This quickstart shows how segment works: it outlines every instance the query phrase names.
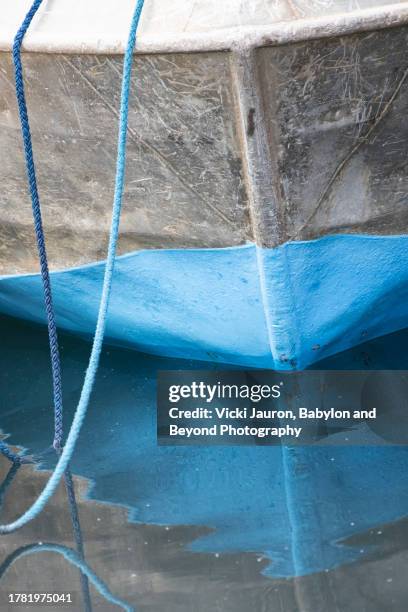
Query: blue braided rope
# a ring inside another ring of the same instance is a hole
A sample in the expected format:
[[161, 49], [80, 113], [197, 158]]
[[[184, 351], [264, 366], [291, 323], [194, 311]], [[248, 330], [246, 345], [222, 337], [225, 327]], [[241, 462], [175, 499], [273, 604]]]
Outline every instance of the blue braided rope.
[[[37, 499], [27, 511], [16, 520], [8, 524], [0, 525], [0, 534], [7, 534], [15, 531], [34, 519], [40, 513], [55, 491], [71, 459], [87, 410], [98, 367], [106, 324], [107, 313], [111, 289], [123, 194], [126, 162], [126, 150], [130, 84], [133, 55], [136, 39], [136, 34], [145, 0], [138, 0], [132, 17], [123, 66], [117, 155], [115, 185], [109, 243], [104, 275], [102, 291], [95, 333], [91, 353], [79, 401], [67, 439], [54, 470], [43, 490]], [[33, 16], [32, 9], [40, 5], [41, 0], [36, 0], [28, 15], [30, 23]], [[29, 122], [26, 114], [25, 120]]]
[[[50, 349], [53, 390], [54, 416], [54, 435], [53, 446], [58, 455], [62, 445], [63, 433], [63, 410], [61, 366], [55, 315], [53, 306], [51, 285], [39, 197], [36, 176], [33, 149], [26, 102], [21, 54], [22, 41], [36, 13], [41, 5], [42, 0], [35, 0], [25, 17], [15, 37], [13, 47], [13, 56], [17, 102], [19, 111], [25, 158], [27, 175], [32, 206], [33, 216], [43, 289]], [[74, 536], [79, 556], [83, 557], [84, 550], [81, 530], [72, 477], [68, 466], [64, 477]], [[85, 608], [86, 612], [91, 612], [92, 608], [87, 577], [81, 573], [80, 578]], [[2, 452], [15, 463], [17, 458]]]
[[16, 93], [23, 140], [27, 174], [31, 199], [35, 231], [43, 286], [45, 307], [47, 319], [52, 371], [54, 407], [54, 448], [60, 448], [62, 440], [62, 416], [63, 412], [62, 397], [62, 388], [60, 358], [58, 344], [58, 338], [53, 305], [51, 287], [39, 197], [38, 192], [32, 143], [25, 96], [21, 55], [21, 48], [24, 37], [37, 11], [43, 0], [35, 0], [23, 21], [15, 37], [13, 45], [13, 57], [15, 76]]
[[54, 552], [61, 555], [71, 564], [77, 567], [90, 581], [101, 595], [109, 602], [120, 607], [126, 612], [133, 612], [136, 610], [126, 602], [113, 594], [107, 586], [75, 551], [67, 547], [61, 545], [51, 543], [33, 544], [20, 547], [10, 554], [0, 566], [0, 580], [13, 564], [18, 559], [25, 556], [41, 552]]
[[1, 509], [7, 492], [14, 479], [22, 465], [20, 461], [13, 461], [7, 474], [0, 486], [0, 511]]
[[13, 463], [20, 463], [22, 462], [22, 458], [17, 454], [13, 452], [5, 442], [1, 441], [0, 442], [0, 450], [1, 454], [2, 454]]

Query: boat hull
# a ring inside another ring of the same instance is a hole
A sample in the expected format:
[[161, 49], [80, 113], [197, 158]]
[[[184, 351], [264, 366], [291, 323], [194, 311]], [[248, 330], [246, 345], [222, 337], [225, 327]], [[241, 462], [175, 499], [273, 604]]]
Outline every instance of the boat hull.
[[[363, 341], [407, 326], [407, 142], [408, 70], [406, 66], [407, 31], [405, 10], [393, 8], [383, 23], [364, 12], [334, 21], [331, 31], [318, 22], [296, 22], [290, 31], [282, 21], [280, 37], [267, 37], [263, 28], [247, 40], [233, 30], [221, 46], [209, 37], [206, 48], [198, 36], [196, 49], [184, 40], [185, 49], [159, 46], [135, 57], [130, 104], [127, 175], [107, 340], [153, 353], [255, 367], [298, 368]], [[28, 53], [23, 57], [27, 95], [57, 317], [60, 328], [90, 336], [94, 329], [109, 230], [115, 163], [122, 58], [103, 49], [66, 51], [59, 53]], [[0, 51], [1, 168], [0, 223], [0, 312], [44, 323], [36, 248], [23, 161], [10, 53]]]
[[[146, 250], [117, 257], [106, 335], [107, 341], [153, 354], [262, 368], [297, 369], [367, 340], [405, 327], [408, 319], [408, 236], [389, 236], [377, 237], [349, 235], [326, 237], [312, 241], [289, 243], [273, 249], [260, 248], [253, 245], [222, 249], [204, 249]], [[92, 335], [96, 321], [104, 268], [103, 262], [51, 274], [51, 278], [58, 325], [65, 330], [87, 336]], [[41, 279], [38, 275], [0, 277], [0, 312], [45, 324]]]

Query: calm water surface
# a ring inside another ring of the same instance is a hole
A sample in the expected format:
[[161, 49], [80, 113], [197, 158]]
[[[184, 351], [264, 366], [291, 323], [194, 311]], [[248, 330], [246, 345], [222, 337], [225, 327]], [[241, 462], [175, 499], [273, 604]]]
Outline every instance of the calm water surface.
[[[351, 612], [404, 611], [408, 608], [408, 524], [408, 450], [404, 447], [310, 447], [284, 450], [280, 447], [158, 447], [156, 443], [155, 382], [158, 369], [208, 369], [211, 364], [163, 359], [106, 346], [88, 415], [72, 464], [87, 562], [114, 593], [141, 611], [304, 612]], [[0, 403], [1, 427], [10, 444], [22, 447], [41, 463], [22, 466], [9, 487], [2, 487], [2, 522], [18, 517], [39, 494], [55, 461], [51, 446], [53, 423], [48, 348], [46, 330], [4, 317], [0, 321], [1, 351]], [[0, 580], [0, 610], [31, 610], [33, 606], [7, 604], [9, 592], [71, 592], [74, 602], [71, 606], [35, 605], [34, 610], [83, 609], [78, 571], [53, 551], [18, 559]], [[73, 537], [64, 488], [60, 488], [41, 516], [18, 532], [0, 539], [0, 563], [19, 547], [38, 542], [52, 542], [73, 548]], [[408, 369], [408, 330], [363, 345], [318, 365], [327, 369]], [[66, 430], [77, 402], [90, 350], [88, 341], [62, 335], [62, 347]], [[119, 610], [91, 589], [93, 610]], [[11, 464], [0, 458], [0, 480], [4, 480]]]

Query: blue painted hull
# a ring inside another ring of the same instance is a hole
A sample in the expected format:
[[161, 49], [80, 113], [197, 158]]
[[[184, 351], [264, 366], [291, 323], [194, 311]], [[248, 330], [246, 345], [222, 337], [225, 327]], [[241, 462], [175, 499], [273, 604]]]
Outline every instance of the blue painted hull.
[[[129, 346], [153, 354], [256, 367], [285, 369], [305, 367], [322, 358], [370, 339], [408, 326], [408, 236], [379, 237], [340, 235], [304, 242], [288, 243], [275, 249], [260, 249], [253, 245], [219, 249], [148, 250], [131, 253], [117, 258], [106, 340], [114, 344]], [[58, 325], [65, 330], [87, 336], [92, 335], [95, 324], [104, 266], [98, 263], [51, 274]], [[37, 322], [44, 322], [42, 290], [38, 274], [0, 277], [0, 312]]]

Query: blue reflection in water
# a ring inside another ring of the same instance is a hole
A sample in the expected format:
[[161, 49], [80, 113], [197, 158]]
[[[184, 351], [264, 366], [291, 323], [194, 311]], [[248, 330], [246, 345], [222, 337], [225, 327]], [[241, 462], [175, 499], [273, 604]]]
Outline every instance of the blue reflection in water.
[[[211, 533], [193, 542], [191, 550], [202, 552], [256, 552], [265, 554], [271, 561], [265, 572], [272, 576], [291, 576], [320, 571], [361, 557], [365, 553], [335, 543], [347, 537], [386, 522], [395, 521], [408, 513], [408, 491], [405, 475], [408, 468], [408, 449], [401, 447], [331, 447], [287, 449], [268, 446], [244, 447], [157, 447], [156, 442], [156, 374], [158, 369], [208, 369], [210, 364], [155, 357], [119, 349], [106, 348], [89, 412], [72, 466], [73, 472], [93, 480], [90, 498], [128, 506], [131, 520], [146, 523], [173, 525], [196, 525], [212, 527]], [[0, 321], [0, 332], [2, 336], [0, 393], [2, 429], [10, 434], [9, 442], [27, 447], [29, 453], [41, 453], [49, 446], [52, 433], [52, 415], [47, 337], [43, 329], [5, 318]], [[408, 334], [406, 330], [371, 342], [318, 364], [324, 369], [408, 369]], [[88, 343], [65, 335], [62, 339], [66, 421], [70, 420], [77, 400], [90, 348]], [[52, 453], [44, 456], [44, 468], [53, 465]]]

